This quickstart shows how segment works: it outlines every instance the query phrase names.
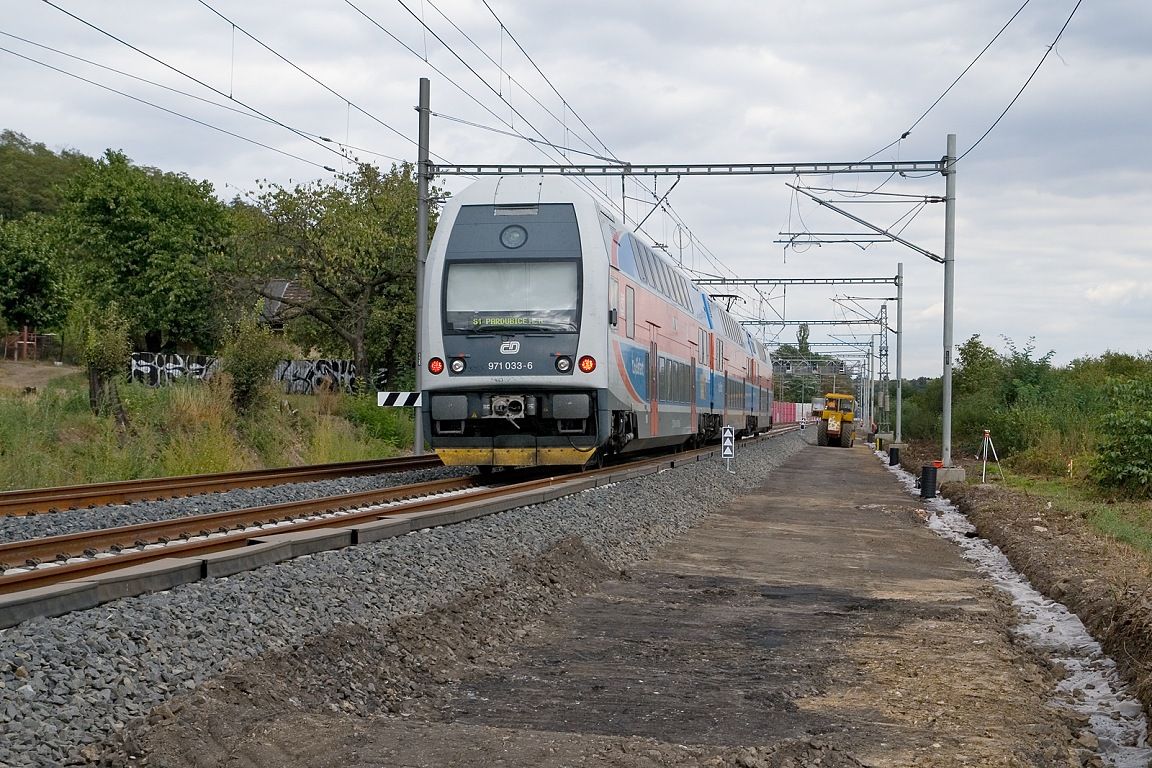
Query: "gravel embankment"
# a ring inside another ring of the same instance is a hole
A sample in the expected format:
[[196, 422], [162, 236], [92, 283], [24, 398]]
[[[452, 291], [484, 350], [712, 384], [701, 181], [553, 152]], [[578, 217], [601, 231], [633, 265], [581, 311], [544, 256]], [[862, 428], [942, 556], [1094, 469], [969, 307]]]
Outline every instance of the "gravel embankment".
[[16, 517], [0, 517], [0, 543], [88, 531], [226, 511], [234, 509], [305, 500], [464, 476], [472, 473], [472, 467], [440, 467], [440, 468], [244, 489], [156, 501], [131, 503]]
[[[193, 689], [238, 662], [264, 654], [292, 649], [340, 625], [371, 633], [404, 616], [419, 615], [448, 603], [468, 591], [505, 579], [517, 561], [537, 557], [563, 541], [576, 538], [601, 562], [618, 569], [641, 559], [741, 493], [757, 485], [766, 473], [807, 444], [801, 431], [737, 450], [736, 474], [728, 474], [718, 459], [449, 527], [433, 529], [374, 544], [317, 554], [227, 578], [190, 584], [165, 593], [129, 598], [53, 619], [37, 619], [0, 633], [0, 767], [78, 764], [97, 757], [129, 726], [138, 726], [156, 706]], [[127, 515], [147, 515], [152, 507], [170, 517], [174, 508], [209, 510], [212, 496], [121, 507]], [[234, 492], [260, 496], [259, 504], [289, 500], [299, 486]], [[318, 496], [372, 481], [364, 479], [308, 484], [327, 487]], [[86, 519], [77, 529], [92, 527]]]

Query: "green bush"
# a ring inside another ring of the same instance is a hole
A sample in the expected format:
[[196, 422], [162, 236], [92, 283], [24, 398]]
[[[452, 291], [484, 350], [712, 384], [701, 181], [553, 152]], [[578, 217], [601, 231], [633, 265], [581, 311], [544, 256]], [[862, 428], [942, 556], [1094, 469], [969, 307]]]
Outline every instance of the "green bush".
[[983, 433], [985, 429], [990, 430], [997, 449], [1003, 455], [1018, 448], [1008, 436], [1006, 415], [1001, 409], [991, 392], [982, 392], [969, 395], [961, 395], [954, 398], [952, 432], [954, 448], [961, 453], [974, 455], [978, 454], [983, 443]]
[[1100, 432], [1101, 437], [1093, 470], [1093, 478], [1099, 487], [1105, 490], [1141, 498], [1152, 498], [1152, 377], [1112, 382], [1109, 388], [1109, 409], [1102, 421]]
[[356, 425], [368, 436], [388, 443], [399, 448], [410, 448], [414, 439], [414, 410], [406, 408], [381, 407], [377, 405], [375, 394], [350, 396], [343, 399], [341, 413], [347, 420]]
[[243, 316], [220, 353], [221, 370], [229, 376], [231, 381], [231, 399], [238, 413], [244, 416], [270, 401], [274, 375], [277, 364], [288, 356], [286, 344], [258, 321], [258, 310]]
[[89, 373], [89, 393], [90, 405], [94, 413], [101, 414], [116, 412], [123, 422], [125, 418], [116, 383], [124, 376], [125, 361], [129, 358], [132, 348], [129, 333], [129, 322], [120, 311], [116, 303], [112, 302], [102, 316], [96, 317], [87, 329], [82, 356]]

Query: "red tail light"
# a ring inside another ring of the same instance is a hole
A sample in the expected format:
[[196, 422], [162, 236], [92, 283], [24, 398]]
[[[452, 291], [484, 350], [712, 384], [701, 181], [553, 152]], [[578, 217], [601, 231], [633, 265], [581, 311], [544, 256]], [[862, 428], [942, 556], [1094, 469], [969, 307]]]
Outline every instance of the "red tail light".
[[592, 373], [595, 369], [597, 364], [595, 359], [591, 356], [581, 356], [578, 362], [578, 367], [580, 371], [587, 374]]
[[432, 357], [427, 364], [428, 371], [434, 375], [440, 375], [445, 369], [445, 365], [443, 360], [437, 357]]

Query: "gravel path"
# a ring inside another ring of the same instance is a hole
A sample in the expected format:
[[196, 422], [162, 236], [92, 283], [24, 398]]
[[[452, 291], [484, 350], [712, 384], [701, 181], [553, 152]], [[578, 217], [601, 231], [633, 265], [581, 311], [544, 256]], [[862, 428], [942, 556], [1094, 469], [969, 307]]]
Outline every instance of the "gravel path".
[[[224, 579], [198, 582], [167, 592], [116, 601], [88, 611], [34, 621], [0, 632], [0, 766], [46, 766], [79, 764], [98, 759], [128, 726], [139, 725], [153, 708], [219, 674], [237, 662], [266, 653], [291, 649], [342, 624], [371, 632], [400, 617], [419, 615], [448, 603], [465, 592], [504, 579], [516, 561], [534, 557], [575, 536], [602, 562], [618, 569], [642, 558], [739, 494], [756, 485], [767, 472], [806, 445], [803, 431], [737, 449], [736, 474], [728, 474], [718, 459], [445, 528], [437, 528], [370, 545], [317, 554]], [[172, 516], [177, 509], [209, 511], [215, 503], [236, 505], [232, 493], [114, 508], [130, 522]], [[5, 520], [4, 537], [46, 535], [10, 525], [77, 526], [57, 531], [92, 528], [91, 515], [107, 520], [108, 511], [95, 510], [17, 521]], [[236, 491], [253, 497], [252, 504], [288, 501], [302, 486]], [[311, 484], [319, 495], [335, 493], [335, 487], [367, 487], [380, 477]], [[394, 474], [387, 476], [393, 482], [416, 482]]]

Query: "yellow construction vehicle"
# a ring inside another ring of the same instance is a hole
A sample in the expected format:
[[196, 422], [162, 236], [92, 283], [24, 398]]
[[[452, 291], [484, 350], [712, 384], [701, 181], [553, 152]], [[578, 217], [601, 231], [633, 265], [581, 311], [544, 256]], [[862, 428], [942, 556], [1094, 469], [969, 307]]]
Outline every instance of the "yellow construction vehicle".
[[855, 399], [851, 394], [827, 393], [824, 398], [823, 409], [817, 413], [814, 409], [813, 416], [819, 418], [817, 441], [819, 446], [830, 446], [851, 447], [854, 442], [855, 432], [854, 417]]

